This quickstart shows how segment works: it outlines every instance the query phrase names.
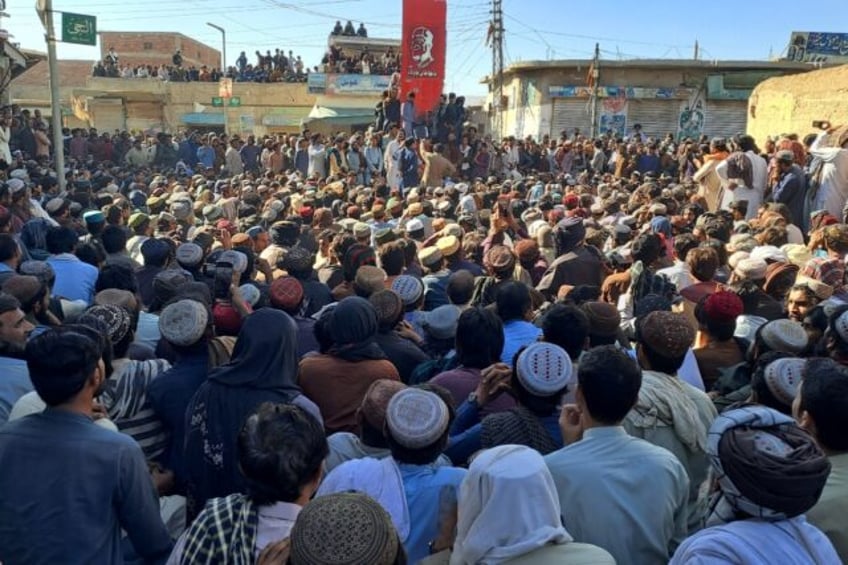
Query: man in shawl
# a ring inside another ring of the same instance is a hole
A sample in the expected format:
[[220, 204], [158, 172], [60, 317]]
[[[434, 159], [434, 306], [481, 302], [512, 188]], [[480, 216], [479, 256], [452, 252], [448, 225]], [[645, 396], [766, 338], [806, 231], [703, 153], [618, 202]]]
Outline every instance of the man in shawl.
[[628, 433], [671, 451], [685, 467], [690, 480], [688, 526], [690, 533], [702, 528], [707, 500], [701, 496], [701, 487], [707, 479], [708, 463], [706, 451], [707, 430], [716, 416], [716, 410], [706, 394], [680, 379], [677, 374], [695, 337], [695, 330], [683, 314], [655, 310], [637, 322], [637, 359], [642, 369], [642, 383], [637, 402], [623, 422]]
[[328, 434], [342, 431], [357, 432], [357, 412], [371, 384], [380, 379], [399, 380], [399, 374], [375, 340], [380, 327], [376, 311], [369, 301], [360, 297], [350, 297], [342, 300], [319, 320], [319, 325], [327, 329], [330, 346], [327, 353], [303, 358], [300, 363], [297, 380], [305, 395], [318, 405], [325, 420]]
[[797, 563], [835, 564], [841, 561], [831, 543], [823, 533], [805, 520], [803, 514], [816, 504], [832, 467], [825, 454], [809, 434], [799, 427], [790, 417], [764, 406], [746, 405], [724, 413], [715, 420], [709, 430], [708, 455], [717, 480], [717, 490], [712, 497], [707, 527], [689, 538], [678, 548], [669, 564], [678, 565], [699, 562], [743, 563], [748, 564]]
[[289, 316], [277, 310], [263, 308], [247, 317], [239, 334], [230, 362], [212, 372], [195, 394], [186, 411], [188, 426], [185, 445], [185, 457], [187, 476], [187, 508], [189, 520], [198, 515], [208, 499], [246, 491], [245, 479], [238, 469], [237, 442], [239, 431], [247, 418], [262, 402], [296, 404], [320, 420], [321, 414], [316, 405], [302, 394], [296, 383], [297, 369], [297, 326]]
[[576, 286], [581, 285], [601, 286], [607, 273], [604, 266], [602, 254], [593, 246], [585, 244], [586, 231], [582, 220], [578, 217], [569, 217], [560, 221], [554, 228], [557, 247], [557, 258], [549, 267], [536, 288], [549, 299], [556, 298], [558, 291], [562, 285]]

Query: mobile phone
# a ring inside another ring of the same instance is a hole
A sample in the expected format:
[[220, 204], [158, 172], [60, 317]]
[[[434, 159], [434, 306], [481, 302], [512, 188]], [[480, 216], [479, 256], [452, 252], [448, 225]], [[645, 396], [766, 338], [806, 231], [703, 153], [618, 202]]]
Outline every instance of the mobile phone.
[[818, 129], [827, 129], [826, 127], [829, 123], [825, 120], [816, 120], [812, 122], [812, 127]]

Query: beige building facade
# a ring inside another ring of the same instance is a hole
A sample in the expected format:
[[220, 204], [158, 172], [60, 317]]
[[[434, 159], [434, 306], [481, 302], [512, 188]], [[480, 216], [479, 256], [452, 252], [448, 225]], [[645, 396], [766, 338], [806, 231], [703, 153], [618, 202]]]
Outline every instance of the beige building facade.
[[505, 68], [502, 100], [499, 105], [489, 94], [488, 102], [490, 119], [500, 110], [502, 124], [500, 133], [504, 136], [526, 137], [559, 136], [563, 131], [571, 135], [576, 128], [584, 133], [613, 131], [622, 136], [628, 135], [638, 123], [646, 136], [661, 137], [671, 132], [675, 137], [728, 136], [745, 132], [747, 126], [748, 98], [757, 84], [771, 77], [800, 73], [810, 69], [810, 64], [790, 62], [667, 60], [601, 61], [597, 68], [597, 83], [592, 85], [592, 60], [524, 61]]

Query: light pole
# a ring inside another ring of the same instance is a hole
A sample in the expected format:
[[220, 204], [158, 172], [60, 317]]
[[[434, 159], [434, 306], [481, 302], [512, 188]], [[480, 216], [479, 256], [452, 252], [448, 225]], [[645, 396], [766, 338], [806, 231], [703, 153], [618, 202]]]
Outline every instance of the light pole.
[[[207, 25], [221, 33], [222, 39], [222, 56], [221, 67], [222, 81], [227, 79], [226, 52], [226, 32], [224, 28], [213, 23], [207, 22]], [[223, 105], [224, 122], [224, 130], [225, 134], [229, 134], [228, 112], [229, 98], [223, 98], [224, 107]]]
[[215, 24], [207, 22], [207, 25], [217, 30], [221, 33], [222, 37], [222, 54], [221, 69], [222, 75], [226, 75], [227, 68], [226, 65], [227, 58], [226, 57], [226, 33], [225, 29]]
[[48, 68], [51, 98], [51, 117], [53, 133], [54, 161], [56, 171], [58, 186], [60, 192], [65, 189], [64, 157], [64, 142], [63, 138], [60, 99], [59, 78], [56, 51], [56, 39], [53, 21], [52, 0], [37, 0], [36, 9], [44, 27], [48, 54]]

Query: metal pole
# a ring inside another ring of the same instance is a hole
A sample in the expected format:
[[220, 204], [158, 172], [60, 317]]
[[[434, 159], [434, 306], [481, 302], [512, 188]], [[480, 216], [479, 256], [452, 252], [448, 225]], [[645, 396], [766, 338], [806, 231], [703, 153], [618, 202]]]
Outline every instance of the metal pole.
[[45, 27], [48, 56], [48, 65], [51, 99], [51, 118], [53, 134], [54, 162], [57, 176], [58, 186], [60, 192], [65, 190], [64, 157], [64, 143], [63, 139], [59, 87], [60, 82], [57, 63], [55, 30], [53, 23], [52, 0], [44, 0], [44, 13], [43, 22]]
[[222, 74], [226, 74], [227, 67], [226, 66], [226, 32], [224, 28], [213, 23], [207, 22], [207, 25], [220, 32], [222, 36], [222, 53], [221, 68]]
[[[219, 31], [222, 36], [222, 53], [221, 70], [222, 78], [226, 78], [227, 71], [226, 44], [226, 32], [224, 28], [213, 23], [207, 22], [208, 26]], [[224, 106], [223, 108], [225, 121], [224, 128], [225, 134], [229, 135], [228, 110], [229, 99], [224, 99]]]
[[598, 129], [598, 92], [600, 76], [599, 64], [600, 56], [599, 44], [596, 43], [592, 68], [592, 76], [593, 86], [592, 90], [591, 123], [590, 137], [593, 138], [597, 137]]

